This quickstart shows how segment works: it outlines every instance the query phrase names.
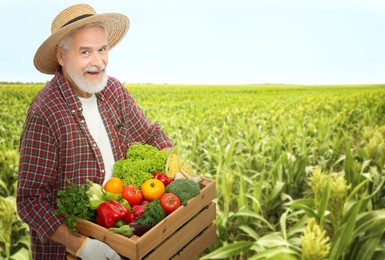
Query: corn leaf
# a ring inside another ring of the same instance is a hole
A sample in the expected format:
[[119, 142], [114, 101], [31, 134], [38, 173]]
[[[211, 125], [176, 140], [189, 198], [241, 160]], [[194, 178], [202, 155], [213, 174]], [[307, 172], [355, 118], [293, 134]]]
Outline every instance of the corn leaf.
[[317, 221], [321, 227], [322, 225], [323, 227], [323, 221], [328, 204], [329, 199], [330, 195], [330, 184], [331, 178], [329, 173], [326, 186], [321, 199], [319, 206], [317, 210]]
[[351, 260], [359, 259], [362, 260], [371, 260], [379, 243], [381, 239], [381, 235], [376, 235], [378, 236], [375, 236], [365, 240], [361, 240], [357, 243], [353, 245], [352, 253], [350, 257]]
[[268, 229], [274, 230], [274, 227], [262, 216], [251, 211], [247, 210], [242, 210], [234, 214], [235, 217], [251, 217], [257, 219], [255, 220], [259, 220], [265, 224], [270, 228]]
[[348, 183], [352, 185], [354, 185], [355, 181], [354, 179], [353, 164], [353, 157], [349, 143], [346, 143], [345, 146], [345, 158], [343, 166], [344, 166], [345, 177]]
[[341, 224], [337, 231], [334, 235], [332, 239], [331, 244], [332, 245], [330, 254], [329, 259], [337, 259], [341, 258], [344, 254], [345, 250], [347, 249], [353, 238], [353, 234], [358, 213], [360, 209], [362, 201], [358, 201], [352, 206], [346, 214], [341, 222]]
[[318, 219], [317, 214], [314, 210], [314, 199], [297, 199], [286, 204], [293, 210], [298, 209], [299, 209], [303, 210], [309, 218], [314, 218]]
[[250, 260], [258, 260], [262, 259], [277, 260], [283, 260], [281, 259], [290, 260], [295, 260], [300, 259], [300, 255], [294, 250], [286, 247], [273, 247], [275, 248], [270, 248], [264, 251], [253, 256], [248, 258]]
[[281, 234], [277, 232], [275, 233], [270, 233], [262, 237], [256, 241], [256, 244], [262, 247], [262, 248], [266, 248], [279, 247], [284, 246], [289, 247], [289, 245], [287, 241], [280, 235]]
[[237, 241], [237, 242], [230, 244], [224, 246], [200, 258], [200, 259], [204, 260], [205, 259], [217, 259], [230, 258], [230, 257], [238, 255], [244, 252], [248, 251], [253, 244], [253, 242], [245, 241]]
[[252, 228], [249, 226], [243, 225], [239, 227], [239, 229], [246, 233], [249, 236], [255, 240], [259, 239], [260, 237], [256, 231]]
[[357, 220], [356, 227], [353, 236], [354, 237], [362, 236], [367, 237], [377, 236], [379, 234], [383, 234], [385, 230], [385, 210], [383, 209], [384, 210], [379, 210], [367, 212], [360, 214], [360, 215]]

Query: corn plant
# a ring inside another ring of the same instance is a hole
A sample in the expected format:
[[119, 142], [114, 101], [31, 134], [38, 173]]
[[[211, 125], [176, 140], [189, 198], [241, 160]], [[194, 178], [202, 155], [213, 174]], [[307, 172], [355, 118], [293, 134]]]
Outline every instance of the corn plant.
[[[150, 120], [159, 122], [177, 146], [182, 160], [190, 164], [192, 174], [198, 174], [216, 180], [217, 230], [217, 240], [202, 254], [201, 259], [304, 259], [302, 238], [310, 238], [312, 234], [321, 234], [325, 239], [315, 240], [329, 259], [385, 259], [383, 244], [385, 193], [384, 180], [385, 148], [385, 90], [383, 86], [290, 86], [268, 85], [228, 86], [127, 85], [128, 89]], [[27, 109], [33, 97], [44, 84], [0, 85], [0, 158], [15, 158], [22, 127]], [[8, 166], [0, 166], [2, 187], [15, 185], [15, 169], [11, 160], [6, 159]], [[314, 171], [319, 171], [318, 180], [323, 180], [319, 188], [315, 187]], [[15, 188], [7, 189], [1, 196], [13, 196]]]
[[29, 234], [27, 226], [21, 222], [16, 213], [15, 208], [15, 197], [8, 197], [6, 198], [0, 197], [0, 230], [3, 232], [0, 232], [0, 255], [2, 259], [31, 259], [29, 238]]

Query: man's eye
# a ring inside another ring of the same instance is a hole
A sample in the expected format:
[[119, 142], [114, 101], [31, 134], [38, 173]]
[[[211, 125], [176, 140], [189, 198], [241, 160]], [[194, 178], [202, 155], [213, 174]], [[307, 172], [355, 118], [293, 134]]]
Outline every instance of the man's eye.
[[82, 55], [89, 55], [89, 51], [84, 51], [83, 50]]

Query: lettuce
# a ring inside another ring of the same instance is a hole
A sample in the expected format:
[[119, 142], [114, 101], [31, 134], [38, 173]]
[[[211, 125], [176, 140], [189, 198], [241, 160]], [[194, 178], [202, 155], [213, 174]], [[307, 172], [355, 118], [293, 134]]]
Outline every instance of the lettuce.
[[135, 144], [130, 146], [126, 154], [126, 158], [123, 158], [115, 162], [113, 170], [113, 176], [118, 177], [123, 180], [124, 185], [132, 184], [139, 187], [147, 180], [152, 178], [152, 174], [155, 172], [162, 172], [164, 171], [168, 155], [167, 153], [159, 150], [155, 147], [147, 144]]

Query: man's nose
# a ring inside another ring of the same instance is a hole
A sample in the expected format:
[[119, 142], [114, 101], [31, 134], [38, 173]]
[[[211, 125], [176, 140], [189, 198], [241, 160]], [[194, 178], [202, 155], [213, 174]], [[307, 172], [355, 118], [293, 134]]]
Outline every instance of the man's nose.
[[104, 59], [104, 55], [99, 54], [101, 53], [95, 52], [94, 52], [92, 57], [91, 64], [93, 66], [95, 66], [100, 67], [106, 63]]

